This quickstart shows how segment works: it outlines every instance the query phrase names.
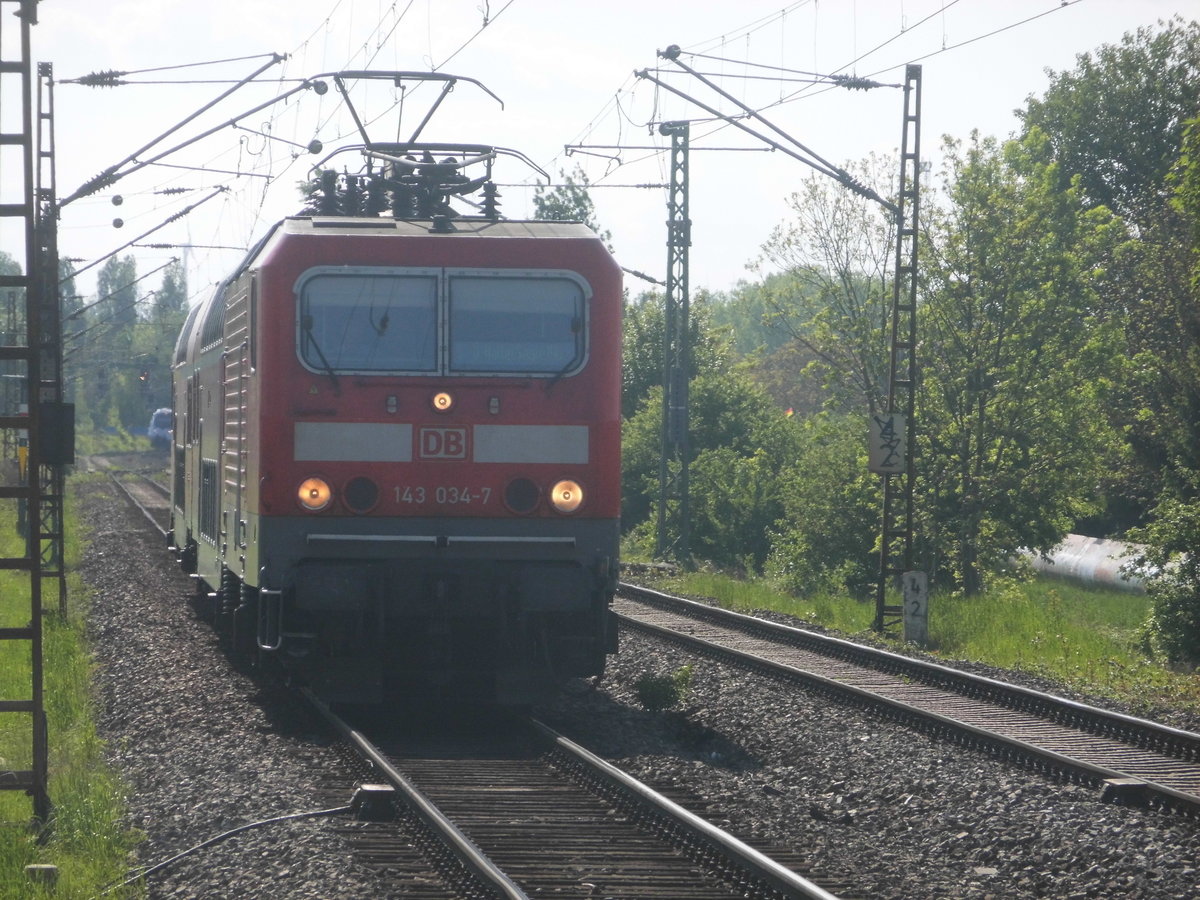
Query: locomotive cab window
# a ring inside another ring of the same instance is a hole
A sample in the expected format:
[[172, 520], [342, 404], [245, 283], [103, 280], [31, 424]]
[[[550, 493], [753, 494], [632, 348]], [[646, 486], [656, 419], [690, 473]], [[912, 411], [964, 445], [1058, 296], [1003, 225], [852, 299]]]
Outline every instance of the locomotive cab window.
[[579, 283], [563, 278], [486, 277], [454, 276], [449, 279], [448, 311], [449, 341], [449, 370], [454, 373], [501, 373], [564, 374], [582, 364], [584, 349], [584, 296]]
[[587, 283], [572, 274], [557, 271], [368, 269], [364, 267], [321, 267], [307, 271], [297, 283], [298, 306], [297, 343], [299, 357], [306, 367], [316, 372], [378, 374], [417, 374], [528, 375], [558, 379], [582, 368], [587, 356]]
[[437, 279], [432, 276], [403, 276], [389, 273], [373, 274], [352, 271], [344, 273], [321, 273], [305, 279], [300, 294], [299, 325], [299, 352], [304, 364], [317, 371], [367, 372], [435, 372], [437, 364], [436, 322], [437, 318]]

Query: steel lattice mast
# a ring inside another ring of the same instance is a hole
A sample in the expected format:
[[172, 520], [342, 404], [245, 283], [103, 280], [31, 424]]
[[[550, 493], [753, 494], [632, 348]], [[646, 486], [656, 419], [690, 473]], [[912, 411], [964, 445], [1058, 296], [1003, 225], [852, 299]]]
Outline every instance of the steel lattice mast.
[[669, 556], [685, 564], [690, 561], [689, 532], [689, 429], [688, 393], [691, 364], [689, 333], [690, 305], [688, 282], [688, 249], [691, 243], [688, 192], [689, 126], [687, 122], [670, 122], [659, 125], [660, 134], [671, 137], [670, 180], [668, 199], [668, 256], [664, 316], [662, 442], [656, 557]]

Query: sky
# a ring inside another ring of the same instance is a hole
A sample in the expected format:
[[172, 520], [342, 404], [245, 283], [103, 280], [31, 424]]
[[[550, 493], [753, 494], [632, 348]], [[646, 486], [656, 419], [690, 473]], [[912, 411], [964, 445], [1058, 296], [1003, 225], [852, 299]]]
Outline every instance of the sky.
[[[659, 121], [692, 119], [689, 205], [693, 224], [689, 279], [692, 289], [727, 290], [768, 270], [751, 267], [774, 228], [788, 219], [787, 198], [815, 171], [734, 128], [715, 125], [709, 112], [634, 74], [642, 70], [726, 114], [737, 107], [656, 54], [673, 44], [683, 49], [682, 59], [827, 161], [840, 165], [877, 153], [896, 153], [902, 134], [904, 64], [922, 64], [921, 153], [934, 164], [943, 134], [965, 140], [973, 130], [1003, 139], [1019, 128], [1013, 111], [1048, 87], [1047, 70], [1070, 70], [1080, 54], [1174, 15], [1195, 18], [1200, 10], [1182, 0], [667, 0], [352, 0], [110, 0], [42, 0], [32, 36], [32, 60], [53, 65], [56, 186], [60, 202], [114, 164], [123, 171], [153, 159], [115, 184], [65, 203], [60, 219], [59, 254], [78, 260], [80, 293], [93, 295], [99, 259], [115, 250], [137, 256], [139, 275], [151, 272], [177, 256], [187, 263], [191, 302], [198, 302], [272, 223], [299, 210], [298, 182], [354, 134], [334, 91], [301, 90], [277, 100], [304, 79], [346, 69], [432, 70], [478, 80], [504, 103], [462, 80], [430, 119], [422, 139], [501, 146], [521, 152], [553, 179], [579, 165], [591, 182], [597, 217], [623, 267], [665, 278], [668, 156], [669, 140], [656, 133]], [[414, 131], [436, 93], [427, 86], [406, 91], [399, 121], [394, 93], [371, 97], [372, 137], [391, 139]], [[504, 215], [529, 215], [539, 172], [506, 158], [496, 169]], [[808, 73], [858, 75], [885, 85], [866, 92], [814, 85]], [[131, 85], [91, 88], [75, 79], [116, 69]], [[158, 144], [154, 140], [210, 103], [212, 107]], [[214, 101], [261, 68], [256, 80]], [[162, 283], [158, 273], [145, 277], [144, 290]], [[634, 292], [650, 286], [631, 276], [626, 280]], [[315, 138], [324, 148], [314, 156], [306, 148]], [[0, 247], [12, 248], [11, 236], [0, 231]], [[344, 153], [332, 165], [358, 165]], [[0, 176], [11, 185], [11, 165]]]

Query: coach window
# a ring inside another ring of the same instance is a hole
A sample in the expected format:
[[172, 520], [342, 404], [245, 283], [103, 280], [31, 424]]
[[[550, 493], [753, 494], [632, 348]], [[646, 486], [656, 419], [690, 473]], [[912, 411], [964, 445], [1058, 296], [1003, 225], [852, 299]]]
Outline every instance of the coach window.
[[583, 364], [585, 351], [585, 298], [583, 286], [573, 279], [553, 277], [469, 276], [458, 275], [449, 279], [449, 368], [451, 372], [508, 373], [566, 375]]
[[315, 274], [302, 283], [300, 301], [299, 344], [301, 359], [310, 369], [354, 372], [435, 371], [437, 364], [437, 279], [433, 276], [412, 276], [389, 273], [374, 274], [337, 272]]

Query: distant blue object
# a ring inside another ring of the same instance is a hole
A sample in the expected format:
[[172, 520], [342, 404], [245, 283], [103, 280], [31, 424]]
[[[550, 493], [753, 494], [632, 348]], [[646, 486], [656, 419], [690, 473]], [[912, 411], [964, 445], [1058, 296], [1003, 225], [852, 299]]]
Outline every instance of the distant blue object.
[[147, 434], [153, 447], [162, 450], [169, 449], [172, 439], [174, 418], [171, 408], [159, 408], [153, 413], [148, 427]]

